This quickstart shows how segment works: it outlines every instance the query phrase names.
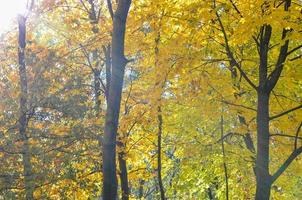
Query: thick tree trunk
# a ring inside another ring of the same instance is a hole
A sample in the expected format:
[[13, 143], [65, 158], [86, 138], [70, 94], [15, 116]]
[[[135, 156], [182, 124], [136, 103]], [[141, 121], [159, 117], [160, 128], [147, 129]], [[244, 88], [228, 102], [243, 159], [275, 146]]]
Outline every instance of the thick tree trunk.
[[256, 177], [256, 200], [269, 200], [271, 184], [271, 180], [269, 172], [269, 102], [270, 90], [268, 86], [268, 59], [269, 45], [272, 32], [272, 27], [269, 25], [264, 25], [261, 29], [260, 33], [261, 35], [260, 39], [259, 54], [260, 58], [259, 73], [259, 85], [257, 89], [257, 150], [255, 167]]
[[117, 188], [116, 165], [116, 139], [118, 124], [121, 98], [125, 68], [127, 61], [124, 55], [124, 44], [126, 25], [126, 21], [129, 9], [131, 4], [131, 0], [118, 0], [117, 10], [113, 16], [112, 49], [112, 74], [109, 91], [107, 105], [107, 109], [105, 123], [103, 142], [103, 200], [115, 200], [117, 196]]
[[[118, 157], [120, 173], [121, 188], [122, 192], [122, 200], [128, 200], [129, 198], [129, 193], [128, 178], [127, 165], [125, 157], [125, 153], [122, 151], [123, 152], [119, 152]], [[124, 151], [124, 144], [121, 145], [123, 149]]]
[[271, 178], [269, 172], [269, 94], [263, 91], [259, 90], [258, 95], [257, 118], [257, 146], [256, 169], [256, 181], [257, 185], [256, 192], [256, 200], [268, 200], [270, 196], [271, 182]]
[[158, 106], [158, 133], [157, 156], [157, 175], [159, 187], [160, 192], [161, 200], [165, 200], [165, 193], [162, 178], [162, 161], [161, 156], [162, 148], [161, 150], [162, 132], [162, 128], [163, 122], [161, 110], [161, 106]]
[[26, 200], [30, 200], [34, 199], [33, 195], [34, 191], [34, 186], [32, 169], [31, 160], [29, 141], [26, 131], [28, 122], [27, 115], [27, 102], [28, 94], [27, 79], [25, 59], [26, 35], [26, 19], [24, 16], [18, 15], [19, 38], [18, 58], [19, 66], [20, 88], [20, 105], [19, 128], [19, 133], [21, 137], [23, 144], [22, 155], [23, 165], [24, 181], [26, 196]]

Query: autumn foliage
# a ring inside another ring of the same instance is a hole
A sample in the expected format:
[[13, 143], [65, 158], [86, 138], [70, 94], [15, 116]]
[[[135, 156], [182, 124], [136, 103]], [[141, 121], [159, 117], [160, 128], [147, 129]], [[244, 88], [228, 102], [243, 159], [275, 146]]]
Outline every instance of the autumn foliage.
[[222, 199], [297, 200], [302, 199], [302, 9], [301, 0], [116, 0], [38, 0], [28, 4], [28, 13], [17, 16], [10, 31], [1, 33], [0, 48], [0, 199], [77, 199], [81, 200], [96, 199], [112, 200], [118, 198], [123, 200], [134, 199]]

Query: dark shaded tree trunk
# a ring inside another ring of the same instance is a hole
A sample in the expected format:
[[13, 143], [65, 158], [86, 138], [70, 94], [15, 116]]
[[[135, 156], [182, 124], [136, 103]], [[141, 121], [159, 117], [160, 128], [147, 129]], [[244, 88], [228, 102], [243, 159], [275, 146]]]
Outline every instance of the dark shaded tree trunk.
[[141, 179], [139, 181], [139, 191], [138, 198], [141, 199], [143, 198], [144, 186], [143, 188], [144, 184], [145, 181]]
[[[273, 181], [272, 177], [269, 171], [269, 154], [270, 138], [269, 125], [270, 121], [269, 110], [269, 101], [271, 92], [274, 88], [279, 80], [280, 77], [283, 70], [284, 62], [286, 61], [289, 42], [289, 40], [285, 40], [285, 43], [281, 46], [277, 62], [276, 62], [274, 70], [268, 75], [268, 55], [270, 46], [269, 45], [272, 33], [272, 27], [269, 25], [263, 25], [260, 31], [259, 56], [260, 56], [259, 75], [259, 85], [257, 89], [257, 145], [256, 164], [255, 168], [256, 174], [256, 200], [269, 200], [271, 188]], [[291, 0], [285, 0], [284, 3], [284, 10], [287, 11], [291, 3]], [[282, 35], [282, 39], [286, 39], [287, 30], [283, 29]]]
[[207, 192], [208, 194], [208, 196], [210, 200], [214, 200], [214, 199], [211, 188], [209, 187]]
[[[226, 191], [225, 189], [226, 195], [226, 200], [230, 199], [229, 198], [229, 191], [228, 176], [228, 172], [226, 162], [226, 157], [224, 144], [224, 140], [221, 140], [221, 144], [223, 157], [223, 164], [225, 179], [225, 183]], [[221, 114], [221, 123], [220, 121], [221, 129], [221, 137], [225, 136], [224, 135], [224, 121], [223, 114]]]
[[122, 200], [128, 200], [129, 198], [129, 192], [128, 179], [127, 164], [126, 162], [124, 150], [125, 150], [125, 145], [123, 144], [121, 144], [122, 151], [118, 153], [118, 157], [120, 173], [121, 188], [122, 192]]
[[[299, 106], [277, 115], [270, 118], [269, 113], [269, 103], [270, 95], [279, 80], [280, 77], [283, 70], [284, 64], [289, 54], [290, 54], [301, 48], [300, 46], [296, 47], [289, 51], [288, 52], [289, 40], [287, 37], [287, 33], [291, 31], [284, 28], [283, 29], [281, 37], [284, 42], [280, 48], [278, 57], [275, 63], [273, 63], [274, 67], [268, 75], [269, 64], [268, 63], [268, 55], [271, 47], [270, 43], [272, 32], [272, 28], [270, 24], [265, 24], [260, 28], [259, 37], [255, 39], [258, 50], [260, 63], [258, 76], [259, 84], [257, 87], [240, 66], [241, 65], [236, 59], [229, 45], [228, 35], [227, 35], [221, 19], [219, 13], [216, 12], [217, 19], [224, 37], [226, 53], [230, 60], [230, 65], [231, 67], [235, 66], [239, 71], [241, 75], [251, 87], [257, 91], [257, 147], [255, 164], [256, 184], [256, 191], [255, 200], [269, 200], [271, 187], [274, 182], [287, 168], [296, 157], [302, 153], [302, 147], [297, 148], [296, 145], [294, 150], [291, 154], [273, 175], [270, 175], [269, 170], [269, 151], [270, 143], [269, 139], [270, 135], [269, 130], [269, 121], [277, 118], [295, 110], [301, 108]], [[282, 2], [284, 6], [284, 11], [289, 11], [289, 7], [291, 6], [291, 0], [286, 0]], [[247, 148], [253, 150], [252, 146]], [[216, 8], [215, 2], [213, 7]]]
[[256, 168], [256, 181], [257, 185], [256, 192], [256, 200], [264, 200], [269, 199], [270, 195], [270, 191], [271, 185], [269, 170], [269, 94], [262, 91], [258, 91], [257, 120], [257, 145]]
[[[103, 200], [115, 200], [117, 196], [117, 188], [116, 165], [116, 140], [119, 116], [120, 110], [120, 106], [123, 83], [125, 68], [127, 61], [124, 55], [124, 44], [126, 25], [126, 21], [131, 3], [131, 0], [120, 0], [118, 2], [117, 9], [113, 16], [112, 49], [112, 73], [108, 97], [104, 132], [103, 143], [102, 145], [103, 149]], [[112, 13], [112, 9], [108, 5], [110, 13]]]
[[92, 53], [93, 57], [93, 61], [97, 63], [95, 67], [95, 69], [93, 73], [94, 77], [93, 83], [94, 85], [94, 109], [96, 113], [97, 117], [98, 116], [100, 112], [101, 104], [100, 98], [101, 94], [100, 78], [100, 71], [98, 61], [98, 51], [96, 50], [95, 49]]
[[163, 122], [162, 115], [161, 106], [158, 106], [158, 135], [157, 152], [157, 175], [159, 187], [160, 192], [161, 200], [165, 200], [165, 193], [162, 178], [162, 160], [161, 156], [162, 150], [161, 144], [162, 138], [162, 130]]
[[257, 91], [257, 145], [256, 164], [255, 168], [256, 174], [256, 200], [268, 200], [270, 196], [270, 192], [271, 184], [269, 170], [269, 98], [270, 92], [268, 86], [267, 87], [268, 82], [267, 78], [268, 68], [268, 58], [269, 44], [272, 32], [272, 29], [270, 25], [264, 25], [261, 29], [260, 43], [259, 52], [260, 59], [259, 72], [259, 85]]
[[106, 46], [103, 46], [103, 50], [105, 55], [106, 75], [106, 84], [105, 93], [106, 99], [108, 99], [109, 93], [110, 84], [111, 76], [111, 72], [112, 74], [111, 69], [112, 65], [111, 60], [111, 47], [109, 44], [106, 48]]
[[[99, 98], [101, 95], [100, 75], [99, 62], [98, 54], [98, 50], [97, 48], [92, 51], [92, 66], [89, 66], [92, 68], [93, 74], [93, 92], [94, 104], [94, 108], [96, 116], [98, 116], [100, 112], [100, 110], [101, 102]], [[99, 19], [98, 19], [96, 6], [93, 0], [88, 0], [89, 6], [90, 4], [90, 9], [88, 13], [89, 15], [89, 19], [92, 26], [91, 32], [92, 31], [96, 36], [99, 32], [98, 23]], [[90, 59], [89, 57], [86, 59]]]
[[26, 196], [26, 200], [30, 200], [35, 199], [33, 195], [35, 186], [34, 187], [33, 176], [31, 161], [31, 157], [29, 141], [27, 133], [26, 134], [28, 121], [27, 115], [27, 111], [28, 87], [26, 69], [25, 57], [26, 37], [26, 17], [19, 15], [18, 18], [19, 37], [18, 60], [19, 66], [20, 88], [20, 105], [19, 128], [19, 133], [23, 143], [22, 155], [23, 167], [24, 181]]

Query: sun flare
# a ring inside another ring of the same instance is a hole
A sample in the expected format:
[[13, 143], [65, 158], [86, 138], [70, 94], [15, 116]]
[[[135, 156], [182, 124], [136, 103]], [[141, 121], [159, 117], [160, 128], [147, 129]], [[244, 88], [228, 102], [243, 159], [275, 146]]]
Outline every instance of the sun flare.
[[26, 8], [27, 0], [5, 0], [0, 7], [0, 32], [4, 31], [2, 30], [7, 30], [9, 26], [11, 26], [13, 22], [16, 18], [18, 14], [23, 14], [26, 12]]

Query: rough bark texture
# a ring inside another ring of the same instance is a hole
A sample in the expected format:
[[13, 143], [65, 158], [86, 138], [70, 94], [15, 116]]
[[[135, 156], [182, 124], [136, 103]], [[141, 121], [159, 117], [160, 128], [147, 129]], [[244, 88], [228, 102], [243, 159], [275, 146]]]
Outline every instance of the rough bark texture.
[[23, 143], [22, 156], [23, 164], [24, 184], [25, 186], [26, 200], [30, 200], [34, 199], [33, 195], [34, 189], [33, 175], [32, 171], [31, 158], [29, 142], [28, 136], [26, 132], [27, 128], [28, 121], [27, 116], [27, 102], [28, 94], [27, 79], [25, 59], [26, 35], [26, 17], [19, 15], [18, 17], [19, 39], [18, 58], [19, 66], [20, 88], [20, 105], [19, 128], [19, 133]]
[[121, 98], [125, 68], [127, 61], [124, 55], [124, 41], [125, 37], [126, 21], [129, 9], [131, 4], [131, 0], [119, 0], [118, 3], [116, 12], [114, 13], [113, 20], [112, 45], [112, 75], [110, 83], [107, 105], [107, 109], [105, 123], [103, 142], [103, 200], [115, 200], [117, 196], [117, 188], [116, 165], [116, 139], [118, 124]]

